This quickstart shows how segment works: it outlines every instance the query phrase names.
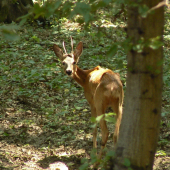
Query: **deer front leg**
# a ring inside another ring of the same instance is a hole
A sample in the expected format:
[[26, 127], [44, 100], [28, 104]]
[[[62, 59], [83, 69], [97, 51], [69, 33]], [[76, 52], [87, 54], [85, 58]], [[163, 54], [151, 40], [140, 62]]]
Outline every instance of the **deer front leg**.
[[[109, 133], [106, 123], [105, 119], [104, 121], [104, 116], [100, 121], [100, 126], [102, 134], [101, 148], [99, 154], [98, 155], [98, 159], [101, 160], [103, 152], [103, 150], [105, 147], [108, 139]], [[104, 112], [100, 112], [103, 110], [100, 106], [97, 111], [98, 116], [101, 116], [99, 115], [104, 114]], [[100, 163], [101, 162], [97, 162], [95, 163], [93, 168], [96, 170], [98, 166]]]
[[[93, 148], [97, 149], [97, 124], [93, 130]], [[92, 117], [95, 117], [96, 119], [96, 110], [94, 106], [91, 106], [91, 113]]]
[[[108, 106], [108, 100], [107, 102], [108, 96], [105, 96], [105, 92], [104, 89], [105, 91], [104, 85], [105, 87], [105, 83], [100, 83], [102, 84], [99, 84], [94, 95], [94, 97], [96, 112], [97, 116], [100, 116], [105, 114], [105, 111]], [[98, 158], [100, 159], [102, 158], [103, 150], [105, 147], [108, 139], [109, 133], [104, 116], [103, 116], [100, 121], [100, 126], [102, 135], [101, 148], [101, 149], [99, 153]]]

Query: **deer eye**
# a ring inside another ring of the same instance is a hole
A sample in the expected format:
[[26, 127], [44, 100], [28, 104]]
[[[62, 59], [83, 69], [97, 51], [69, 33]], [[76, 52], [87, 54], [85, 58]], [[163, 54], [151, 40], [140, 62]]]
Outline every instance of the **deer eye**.
[[64, 62], [61, 64], [65, 65], [67, 63]]
[[73, 64], [74, 65], [77, 63], [74, 61]]

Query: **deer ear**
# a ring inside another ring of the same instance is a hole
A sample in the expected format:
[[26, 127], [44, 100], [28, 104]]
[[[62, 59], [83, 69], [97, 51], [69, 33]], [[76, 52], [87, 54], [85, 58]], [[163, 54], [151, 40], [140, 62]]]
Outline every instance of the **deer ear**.
[[82, 53], [83, 49], [83, 43], [81, 42], [79, 42], [74, 52], [75, 61], [78, 62], [78, 60]]
[[63, 55], [63, 51], [55, 44], [53, 45], [53, 49], [57, 57], [61, 60], [65, 59], [64, 58]]

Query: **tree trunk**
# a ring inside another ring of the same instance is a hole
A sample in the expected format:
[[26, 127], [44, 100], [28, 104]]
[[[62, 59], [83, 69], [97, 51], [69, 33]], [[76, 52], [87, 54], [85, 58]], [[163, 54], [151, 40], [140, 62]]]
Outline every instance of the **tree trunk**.
[[[159, 41], [155, 42], [155, 44], [159, 44], [159, 42], [163, 40], [164, 12], [163, 6], [156, 9], [150, 13], [144, 18], [139, 13], [139, 8], [141, 9], [146, 6], [150, 9], [163, 0], [144, 0], [139, 4], [137, 0], [132, 0], [131, 3], [136, 3], [141, 6], [132, 5], [128, 9], [128, 24], [127, 33], [131, 41], [133, 47], [128, 54], [127, 58], [128, 62], [127, 79], [127, 88], [125, 96], [125, 106], [120, 129], [120, 133], [119, 138], [116, 149], [116, 158], [114, 166], [114, 170], [125, 170], [130, 167], [134, 170], [151, 170], [153, 166], [155, 151], [156, 153], [157, 142], [159, 135], [159, 130], [161, 114], [162, 84], [163, 84], [162, 77], [163, 47], [159, 47], [156, 49], [151, 48], [147, 45], [151, 43], [151, 39], [159, 36]], [[139, 43], [143, 41], [142, 45]], [[146, 45], [143, 47], [144, 43]]]
[[33, 6], [33, 4], [32, 0], [1, 0], [0, 3], [0, 22], [11, 23], [12, 21], [17, 22], [18, 17], [20, 17], [28, 13], [29, 7], [32, 6]]

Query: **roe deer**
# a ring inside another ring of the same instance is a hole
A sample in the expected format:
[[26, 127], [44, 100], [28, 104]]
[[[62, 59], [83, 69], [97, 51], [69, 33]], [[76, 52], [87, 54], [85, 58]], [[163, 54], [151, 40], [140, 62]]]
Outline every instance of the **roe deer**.
[[[80, 69], [77, 65], [79, 58], [82, 53], [83, 49], [83, 43], [79, 42], [74, 52], [73, 49], [73, 42], [71, 37], [71, 45], [72, 49], [71, 53], [67, 53], [64, 42], [63, 41], [63, 46], [65, 53], [56, 45], [54, 43], [53, 48], [53, 49], [57, 57], [61, 60], [66, 74], [74, 79], [77, 83], [81, 85], [84, 89], [85, 98], [86, 98], [91, 108], [91, 113], [92, 117], [96, 117], [105, 114], [105, 110], [109, 107], [112, 107], [113, 110], [116, 114], [116, 119], [117, 119], [115, 127], [114, 136], [113, 135], [114, 144], [116, 144], [118, 138], [119, 132], [119, 127], [121, 122], [122, 114], [122, 107], [124, 94], [122, 85], [119, 74], [112, 71], [108, 69], [104, 69], [99, 66], [89, 70], [84, 70]], [[104, 117], [100, 120], [100, 124], [102, 135], [102, 137], [101, 150], [99, 154], [99, 158], [101, 158], [102, 154], [102, 150], [103, 150], [106, 144], [108, 138], [109, 132]], [[96, 140], [97, 136], [97, 127], [95, 127], [93, 133], [93, 148], [97, 148], [97, 144]]]

